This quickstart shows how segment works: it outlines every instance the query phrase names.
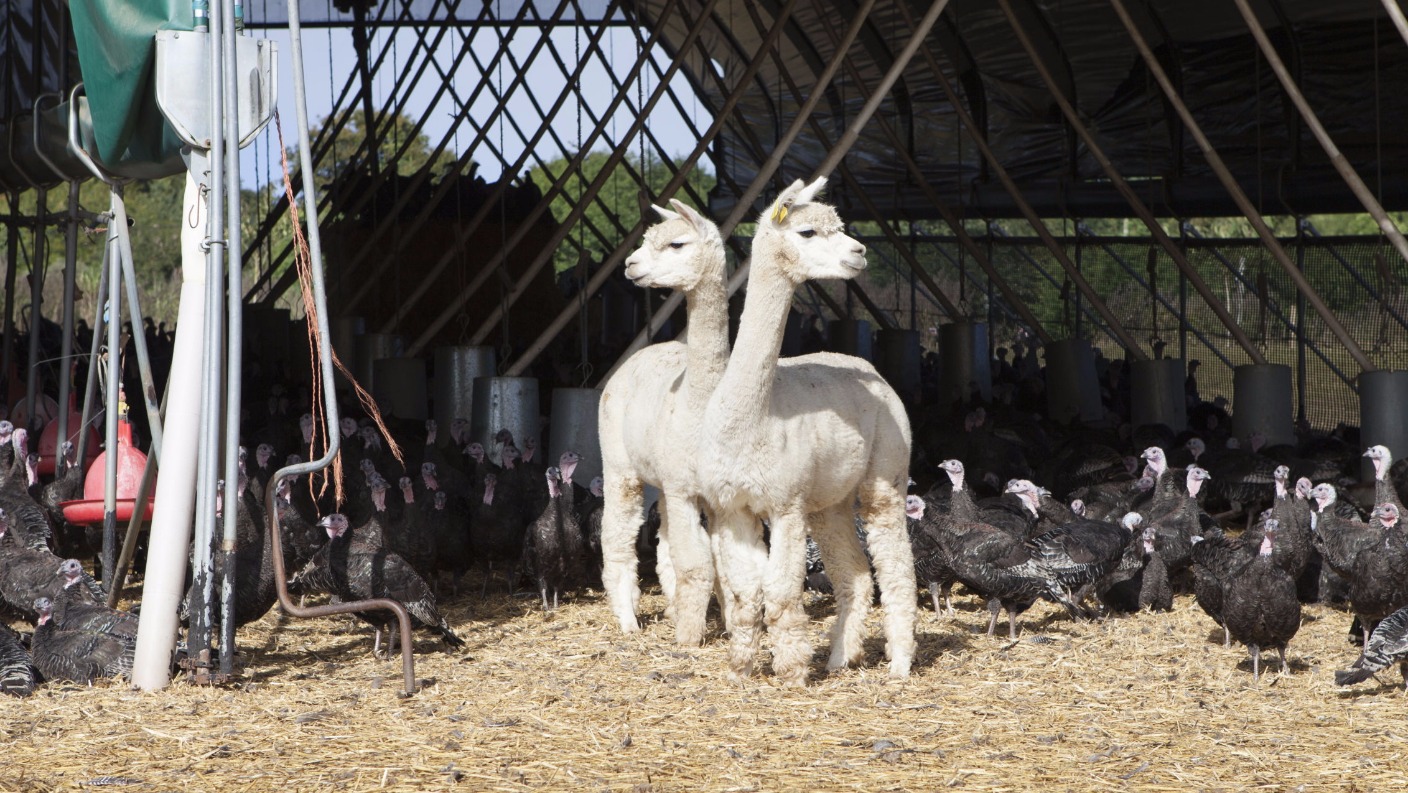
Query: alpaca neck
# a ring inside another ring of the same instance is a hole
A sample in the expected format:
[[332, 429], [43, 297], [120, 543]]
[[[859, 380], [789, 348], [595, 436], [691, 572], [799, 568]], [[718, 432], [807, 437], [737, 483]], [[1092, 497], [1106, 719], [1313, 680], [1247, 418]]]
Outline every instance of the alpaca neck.
[[718, 275], [705, 277], [696, 288], [684, 293], [687, 315], [685, 389], [686, 397], [695, 415], [699, 414], [722, 377], [729, 358], [727, 294], [721, 261]]
[[726, 399], [720, 401], [721, 411], [713, 416], [722, 425], [747, 425], [768, 411], [788, 312], [795, 287], [768, 259], [768, 252], [759, 252], [760, 247], [755, 241], [753, 263], [747, 282], [747, 295], [734, 348], [715, 393], [726, 395]]

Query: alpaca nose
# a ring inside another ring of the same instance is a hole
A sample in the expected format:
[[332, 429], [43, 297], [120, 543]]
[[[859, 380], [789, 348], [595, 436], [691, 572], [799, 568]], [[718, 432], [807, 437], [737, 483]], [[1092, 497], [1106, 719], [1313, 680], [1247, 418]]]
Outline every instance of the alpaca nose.
[[866, 247], [864, 244], [857, 242], [854, 248], [854, 253], [859, 256], [864, 256], [866, 252]]

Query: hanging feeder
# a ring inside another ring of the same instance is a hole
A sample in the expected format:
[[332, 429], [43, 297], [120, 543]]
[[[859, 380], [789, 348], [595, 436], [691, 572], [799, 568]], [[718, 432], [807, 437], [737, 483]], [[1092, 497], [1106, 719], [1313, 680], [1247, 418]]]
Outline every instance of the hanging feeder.
[[[59, 422], [56, 418], [46, 423], [41, 433], [38, 445], [39, 460], [38, 471], [40, 475], [48, 476], [54, 474], [57, 469], [58, 434]], [[75, 395], [70, 392], [67, 425], [75, 442], [78, 436], [77, 428], [82, 424], [82, 412], [77, 409]], [[84, 451], [85, 460], [81, 462], [85, 467], [93, 462], [101, 441], [96, 431], [90, 425], [87, 430], [89, 436]]]
[[[126, 404], [121, 402], [117, 428], [117, 475], [115, 516], [118, 521], [129, 521], [135, 508], [135, 500], [147, 461], [147, 456], [132, 444], [132, 427], [127, 417]], [[100, 525], [104, 519], [104, 484], [106, 465], [105, 457], [114, 450], [105, 450], [91, 465], [85, 478], [83, 499], [67, 501], [60, 504], [66, 520], [76, 525]], [[146, 506], [144, 520], [151, 520], [154, 504], [149, 500]]]

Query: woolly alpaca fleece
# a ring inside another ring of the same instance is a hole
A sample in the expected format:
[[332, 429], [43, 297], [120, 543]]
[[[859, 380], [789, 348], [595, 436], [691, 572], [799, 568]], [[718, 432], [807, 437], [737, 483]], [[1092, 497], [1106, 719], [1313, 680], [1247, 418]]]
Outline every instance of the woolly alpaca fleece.
[[688, 341], [657, 344], [638, 351], [621, 366], [604, 388], [599, 410], [599, 433], [603, 459], [604, 505], [602, 523], [603, 585], [623, 632], [638, 632], [637, 613], [640, 594], [635, 541], [644, 506], [643, 485], [651, 485], [662, 491], [658, 573], [675, 623], [677, 643], [694, 646], [703, 641], [708, 600], [713, 584], [713, 562], [708, 540], [699, 520], [700, 507], [693, 466], [700, 425], [698, 419], [711, 392], [721, 376], [728, 357], [727, 314], [723, 243], [716, 225], [686, 205], [672, 199], [673, 210], [655, 207], [663, 220], [646, 232], [641, 247], [627, 259], [625, 273], [638, 285], [674, 288], [684, 293], [688, 316]]
[[[835, 209], [815, 199], [826, 180], [791, 185], [760, 218], [754, 242], [747, 297], [733, 354], [704, 411], [696, 464], [699, 490], [710, 510], [719, 554], [717, 562], [728, 601], [731, 672], [740, 678], [752, 673], [764, 617], [773, 640], [774, 670], [785, 684], [804, 685], [811, 654], [802, 599], [808, 526], [820, 545], [836, 592], [838, 611], [829, 668], [844, 667], [862, 658], [861, 635], [871, 596], [870, 571], [853, 530], [858, 498], [881, 591], [891, 676], [907, 677], [914, 653], [915, 585], [912, 554], [905, 526], [904, 495], [910, 451], [910, 428], [900, 398], [867, 361], [829, 353], [779, 360], [784, 323], [796, 286], [809, 279], [852, 278], [865, 267], [864, 246], [846, 235]], [[770, 543], [762, 543], [759, 519], [771, 526]]]

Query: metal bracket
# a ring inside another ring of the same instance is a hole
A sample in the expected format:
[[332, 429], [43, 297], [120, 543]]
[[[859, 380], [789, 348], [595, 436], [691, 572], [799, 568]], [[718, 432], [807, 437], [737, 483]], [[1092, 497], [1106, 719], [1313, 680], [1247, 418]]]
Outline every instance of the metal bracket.
[[[181, 139], [195, 148], [209, 150], [211, 146], [209, 78], [210, 54], [210, 37], [208, 33], [187, 31], [158, 31], [156, 35], [156, 97], [158, 106]], [[274, 41], [235, 36], [235, 50], [237, 98], [236, 109], [241, 148], [249, 144], [264, 128], [271, 118], [277, 100], [276, 87], [277, 50]]]

